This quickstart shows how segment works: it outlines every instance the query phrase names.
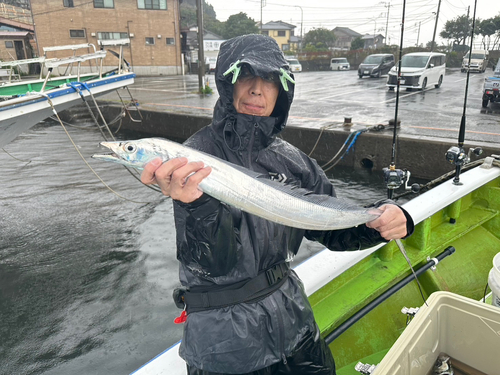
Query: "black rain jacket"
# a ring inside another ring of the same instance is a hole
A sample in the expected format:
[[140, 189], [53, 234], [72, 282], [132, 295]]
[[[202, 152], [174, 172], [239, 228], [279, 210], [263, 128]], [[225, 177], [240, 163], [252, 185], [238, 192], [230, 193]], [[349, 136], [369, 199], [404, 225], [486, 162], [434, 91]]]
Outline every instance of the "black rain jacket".
[[[254, 278], [259, 272], [293, 257], [297, 253], [303, 237], [319, 242], [334, 251], [357, 250], [383, 241], [378, 232], [363, 225], [345, 230], [331, 231], [308, 231], [277, 224], [236, 209], [205, 194], [190, 204], [174, 201], [174, 210], [177, 235], [177, 257], [180, 262], [180, 281], [185, 287], [211, 289]], [[255, 75], [266, 77], [283, 69], [291, 75], [287, 62], [277, 44], [272, 38], [262, 35], [246, 35], [229, 40], [221, 45], [215, 73], [216, 82], [220, 97], [215, 106], [212, 124], [202, 129], [186, 141], [186, 145], [263, 174], [284, 176], [289, 182], [319, 194], [335, 195], [334, 188], [317, 163], [295, 147], [275, 136], [285, 127], [294, 92], [294, 84], [288, 82], [288, 92], [281, 86], [275, 110], [270, 117], [260, 117], [236, 113], [233, 104], [232, 74], [223, 75], [234, 63], [247, 64]], [[191, 366], [211, 372], [236, 374], [254, 371], [278, 362], [293, 353], [294, 348], [304, 336], [317, 330], [312, 311], [300, 280], [293, 271], [286, 282], [274, 293], [257, 302], [243, 303], [222, 308], [196, 312], [188, 314], [179, 355]], [[414, 225], [409, 217], [409, 228]]]

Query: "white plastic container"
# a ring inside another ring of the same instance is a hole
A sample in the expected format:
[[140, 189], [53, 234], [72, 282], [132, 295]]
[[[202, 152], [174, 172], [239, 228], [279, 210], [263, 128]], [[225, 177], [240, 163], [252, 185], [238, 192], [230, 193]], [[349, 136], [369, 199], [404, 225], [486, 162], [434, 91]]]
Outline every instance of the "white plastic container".
[[492, 292], [492, 305], [500, 308], [500, 253], [497, 253], [493, 260], [493, 267], [489, 273], [488, 284]]
[[444, 353], [486, 374], [493, 375], [500, 375], [499, 357], [500, 349], [500, 309], [496, 307], [455, 294], [448, 292], [435, 292], [427, 299], [428, 306], [423, 305], [417, 314], [374, 371], [372, 375], [427, 375], [433, 367], [439, 354]]

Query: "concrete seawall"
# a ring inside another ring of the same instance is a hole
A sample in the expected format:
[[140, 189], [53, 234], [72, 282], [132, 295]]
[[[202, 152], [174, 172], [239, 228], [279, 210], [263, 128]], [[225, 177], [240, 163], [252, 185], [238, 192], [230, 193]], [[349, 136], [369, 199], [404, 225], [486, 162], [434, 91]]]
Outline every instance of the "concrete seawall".
[[[430, 180], [450, 171], [454, 171], [455, 167], [445, 160], [445, 153], [452, 146], [457, 144], [457, 139], [436, 139], [425, 137], [417, 137], [406, 135], [398, 135], [396, 147], [396, 168], [409, 170], [413, 177]], [[121, 130], [138, 132], [141, 137], [163, 137], [182, 142], [197, 131], [211, 122], [211, 117], [178, 114], [140, 109], [143, 117], [142, 122], [134, 122], [127, 116], [122, 119]], [[311, 156], [321, 164], [328, 162], [341, 148], [351, 132], [365, 128], [355, 126], [323, 129], [287, 126], [280, 136], [307, 154], [314, 149]], [[364, 132], [358, 136], [353, 147], [349, 152], [337, 165], [348, 168], [367, 168], [379, 171], [390, 165], [393, 134], [393, 129], [388, 128], [383, 130]], [[466, 152], [472, 147], [483, 147], [484, 155], [498, 154], [500, 150], [491, 143], [474, 142], [473, 144], [465, 144], [464, 148]], [[123, 108], [103, 103], [101, 109], [106, 119], [112, 119], [119, 115]]]

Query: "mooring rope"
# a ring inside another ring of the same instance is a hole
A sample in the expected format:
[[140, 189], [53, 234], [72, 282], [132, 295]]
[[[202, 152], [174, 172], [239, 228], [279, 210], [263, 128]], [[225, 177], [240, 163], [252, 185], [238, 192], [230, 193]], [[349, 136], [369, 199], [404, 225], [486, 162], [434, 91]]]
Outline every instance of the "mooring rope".
[[117, 192], [108, 185], [98, 174], [87, 161], [80, 151], [67, 130], [59, 116], [54, 106], [52, 101], [48, 95], [40, 92], [40, 95], [44, 96], [47, 100], [52, 109], [53, 112], [69, 139], [75, 149], [81, 158], [87, 166], [107, 189], [117, 196], [127, 201], [140, 204], [147, 204], [153, 202], [136, 201], [125, 197]]

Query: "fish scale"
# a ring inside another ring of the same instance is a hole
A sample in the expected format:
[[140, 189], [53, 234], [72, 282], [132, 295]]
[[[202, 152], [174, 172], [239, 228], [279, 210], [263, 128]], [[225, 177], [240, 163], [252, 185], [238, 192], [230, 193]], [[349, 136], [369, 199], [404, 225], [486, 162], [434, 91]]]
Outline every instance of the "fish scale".
[[101, 160], [110, 161], [139, 169], [143, 169], [146, 164], [157, 157], [161, 158], [165, 161], [178, 157], [186, 157], [189, 162], [199, 161], [212, 168], [211, 173], [198, 184], [200, 190], [218, 200], [246, 212], [283, 225], [309, 230], [332, 230], [348, 228], [363, 224], [376, 218], [381, 214], [380, 210], [372, 208], [368, 209], [355, 205], [345, 200], [325, 195], [319, 195], [312, 192], [265, 178], [261, 175], [242, 167], [233, 164], [216, 157], [169, 140], [156, 138], [147, 138], [137, 140], [110, 142], [102, 142], [101, 145], [110, 149], [113, 154], [96, 154], [91, 157]]

